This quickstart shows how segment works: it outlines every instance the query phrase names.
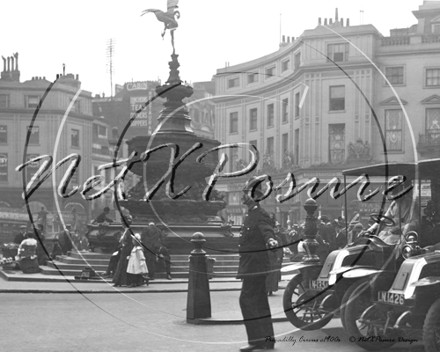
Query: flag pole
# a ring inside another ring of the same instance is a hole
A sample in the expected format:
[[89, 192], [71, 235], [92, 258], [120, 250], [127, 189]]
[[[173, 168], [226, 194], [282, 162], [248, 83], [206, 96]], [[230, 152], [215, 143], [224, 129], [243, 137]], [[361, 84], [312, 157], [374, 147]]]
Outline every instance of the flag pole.
[[282, 15], [280, 12], [280, 28], [279, 39], [279, 43], [281, 43], [282, 33]]

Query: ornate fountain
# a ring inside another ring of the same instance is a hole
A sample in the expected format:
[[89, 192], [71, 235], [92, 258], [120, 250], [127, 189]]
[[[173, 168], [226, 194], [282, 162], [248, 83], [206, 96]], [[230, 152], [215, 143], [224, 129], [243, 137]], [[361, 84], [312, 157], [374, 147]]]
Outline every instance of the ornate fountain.
[[[138, 160], [146, 150], [152, 150], [160, 145], [165, 147], [151, 153], [147, 161], [136, 163], [131, 170], [141, 178], [137, 185], [128, 192], [128, 200], [121, 201], [121, 205], [128, 209], [135, 219], [142, 222], [163, 222], [167, 224], [185, 224], [206, 223], [208, 217], [216, 215], [218, 211], [225, 207], [225, 203], [214, 189], [210, 195], [209, 201], [203, 200], [203, 191], [207, 185], [206, 180], [213, 172], [218, 163], [218, 152], [210, 152], [200, 163], [196, 160], [198, 156], [218, 146], [220, 142], [195, 135], [190, 125], [191, 119], [183, 99], [192, 96], [193, 90], [191, 86], [183, 85], [179, 75], [178, 55], [173, 53], [169, 62], [170, 74], [166, 84], [156, 87], [156, 94], [167, 99], [158, 118], [159, 126], [151, 136], [138, 136], [128, 141], [129, 153], [136, 151]], [[192, 148], [196, 149], [176, 167], [175, 177], [172, 182], [174, 192], [165, 192], [172, 174], [166, 177], [157, 192], [153, 191], [155, 184], [165, 176], [170, 168], [171, 154], [176, 153], [175, 157], [176, 161]], [[146, 196], [150, 191], [150, 200]], [[187, 186], [189, 190], [184, 191]]]

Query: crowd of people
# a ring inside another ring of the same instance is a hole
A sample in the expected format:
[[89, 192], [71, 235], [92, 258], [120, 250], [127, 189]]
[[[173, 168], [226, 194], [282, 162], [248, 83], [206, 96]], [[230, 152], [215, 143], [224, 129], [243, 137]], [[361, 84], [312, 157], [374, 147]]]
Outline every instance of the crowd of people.
[[[113, 279], [114, 286], [125, 286], [134, 287], [148, 284], [150, 280], [154, 280], [157, 266], [163, 266], [166, 271], [166, 278], [171, 281], [171, 257], [168, 248], [163, 244], [164, 234], [154, 223], [150, 223], [140, 234], [134, 233], [130, 228], [132, 217], [127, 215], [122, 223], [123, 229], [116, 250], [111, 257], [104, 277]], [[64, 230], [56, 234], [49, 244], [46, 238], [43, 224], [37, 224], [34, 230], [25, 225], [21, 226], [13, 241], [17, 246], [17, 256], [13, 259], [20, 268], [28, 273], [39, 272], [39, 265], [46, 265], [47, 261], [54, 260], [57, 256], [66, 255], [74, 249], [78, 251], [89, 251], [89, 240], [85, 232], [80, 232], [73, 228], [70, 224], [66, 224]], [[105, 207], [102, 212], [92, 223], [100, 225], [115, 222], [108, 216], [109, 208]]]

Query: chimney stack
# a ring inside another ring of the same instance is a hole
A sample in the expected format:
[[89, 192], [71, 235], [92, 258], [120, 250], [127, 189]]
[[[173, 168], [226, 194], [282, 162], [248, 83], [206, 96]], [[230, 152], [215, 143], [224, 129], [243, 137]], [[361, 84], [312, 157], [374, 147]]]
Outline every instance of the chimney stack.
[[328, 25], [328, 21], [327, 18], [325, 18], [324, 23], [325, 27], [326, 26]]
[[341, 23], [342, 28], [344, 25], [344, 20], [342, 17], [340, 21]]
[[338, 22], [338, 8], [336, 8], [335, 11], [335, 22]]
[[321, 25], [321, 18], [318, 18], [318, 25]]
[[350, 22], [349, 18], [347, 18], [346, 23], [347, 28], [349, 25], [350, 27]]

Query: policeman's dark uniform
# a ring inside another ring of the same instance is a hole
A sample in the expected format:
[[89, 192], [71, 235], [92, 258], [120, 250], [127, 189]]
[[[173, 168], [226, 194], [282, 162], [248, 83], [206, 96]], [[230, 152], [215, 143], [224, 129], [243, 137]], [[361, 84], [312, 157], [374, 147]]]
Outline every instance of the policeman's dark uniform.
[[266, 337], [274, 338], [274, 333], [271, 318], [271, 314], [266, 291], [266, 276], [270, 269], [270, 265], [269, 256], [266, 244], [269, 240], [274, 238], [273, 221], [267, 212], [260, 208], [258, 203], [248, 210], [248, 213], [245, 218], [241, 234], [239, 240], [239, 248], [240, 258], [237, 278], [244, 280], [239, 301], [250, 345], [261, 345], [273, 347], [273, 342], [268, 342]]

